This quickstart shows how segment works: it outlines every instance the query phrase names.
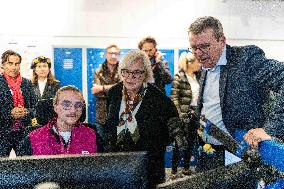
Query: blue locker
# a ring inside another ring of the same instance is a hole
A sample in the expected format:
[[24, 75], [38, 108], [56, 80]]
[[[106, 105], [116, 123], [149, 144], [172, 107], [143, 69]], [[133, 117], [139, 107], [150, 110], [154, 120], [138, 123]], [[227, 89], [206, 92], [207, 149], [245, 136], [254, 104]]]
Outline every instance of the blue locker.
[[55, 75], [56, 79], [60, 80], [61, 84], [61, 86], [69, 85], [73, 85], [77, 87], [82, 91], [82, 48], [54, 48], [54, 67]]

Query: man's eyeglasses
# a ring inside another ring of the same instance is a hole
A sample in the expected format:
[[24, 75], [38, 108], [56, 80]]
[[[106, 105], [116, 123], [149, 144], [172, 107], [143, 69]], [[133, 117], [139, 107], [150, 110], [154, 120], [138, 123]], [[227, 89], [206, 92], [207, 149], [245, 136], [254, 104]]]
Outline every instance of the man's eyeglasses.
[[189, 48], [189, 51], [193, 52], [193, 53], [197, 51], [198, 50], [202, 51], [203, 53], [209, 51], [210, 49], [211, 44], [209, 43], [204, 43], [206, 44], [202, 44], [197, 46], [191, 46], [193, 47]]
[[121, 54], [118, 52], [107, 52], [107, 54], [112, 55], [119, 56]]
[[121, 71], [121, 75], [124, 77], [130, 77], [128, 76], [132, 75], [132, 78], [137, 79], [135, 78], [140, 78], [145, 71], [141, 70], [137, 70], [131, 71], [127, 69], [122, 69]]
[[73, 107], [72, 106], [74, 106], [75, 109], [78, 110], [82, 110], [84, 105], [82, 102], [77, 102], [73, 105], [72, 103], [71, 101], [67, 100], [63, 100], [61, 104], [61, 106], [62, 106], [64, 110], [69, 110]]

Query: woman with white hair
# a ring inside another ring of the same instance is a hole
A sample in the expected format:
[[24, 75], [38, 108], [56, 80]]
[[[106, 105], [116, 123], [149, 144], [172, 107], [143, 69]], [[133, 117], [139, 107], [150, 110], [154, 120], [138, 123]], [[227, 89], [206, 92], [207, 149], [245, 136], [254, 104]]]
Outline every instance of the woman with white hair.
[[119, 64], [118, 71], [122, 82], [118, 83], [109, 90], [107, 97], [107, 118], [105, 127], [104, 127], [107, 138], [106, 138], [109, 149], [107, 150], [116, 152], [119, 151], [127, 152], [132, 151], [147, 151], [149, 156], [149, 182], [151, 186], [163, 182], [165, 174], [164, 163], [164, 154], [166, 147], [170, 142], [173, 137], [179, 137], [182, 145], [182, 134], [174, 128], [180, 128], [181, 126], [177, 109], [171, 100], [156, 87], [148, 82], [152, 79], [153, 75], [149, 59], [143, 51], [137, 50], [127, 52]]

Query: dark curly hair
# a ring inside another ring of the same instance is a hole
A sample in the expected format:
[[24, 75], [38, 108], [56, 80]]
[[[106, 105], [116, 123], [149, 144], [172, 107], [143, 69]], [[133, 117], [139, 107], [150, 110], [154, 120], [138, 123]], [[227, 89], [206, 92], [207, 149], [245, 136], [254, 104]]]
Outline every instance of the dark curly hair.
[[8, 61], [9, 57], [11, 56], [15, 56], [19, 57], [20, 61], [18, 62], [21, 63], [22, 59], [21, 55], [18, 53], [12, 50], [8, 50], [4, 52], [1, 57], [1, 62], [2, 64]]
[[143, 38], [138, 44], [138, 45], [139, 50], [142, 50], [142, 46], [146, 43], [152, 43], [156, 49], [157, 44], [156, 40], [154, 40], [156, 39], [150, 36], [147, 37]]

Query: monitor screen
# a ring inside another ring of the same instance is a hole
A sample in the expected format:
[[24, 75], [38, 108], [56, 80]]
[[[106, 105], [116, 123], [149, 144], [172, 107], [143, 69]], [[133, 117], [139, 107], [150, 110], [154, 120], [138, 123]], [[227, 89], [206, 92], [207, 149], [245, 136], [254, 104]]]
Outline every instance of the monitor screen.
[[147, 165], [147, 156], [146, 152], [132, 152], [128, 153], [109, 153], [90, 155], [80, 155], [40, 156], [18, 157], [14, 159], [2, 158], [0, 161], [0, 186], [4, 188], [33, 188], [40, 183], [49, 182], [57, 183], [62, 188], [140, 188], [149, 188], [148, 182]]
[[229, 189], [234, 188], [232, 189], [256, 188], [257, 179], [254, 171], [244, 162], [242, 161], [237, 163], [226, 166], [222, 166], [218, 168], [207, 171], [197, 173], [193, 175], [188, 176], [164, 183], [158, 185], [156, 189], [199, 189], [203, 188], [210, 189]]

